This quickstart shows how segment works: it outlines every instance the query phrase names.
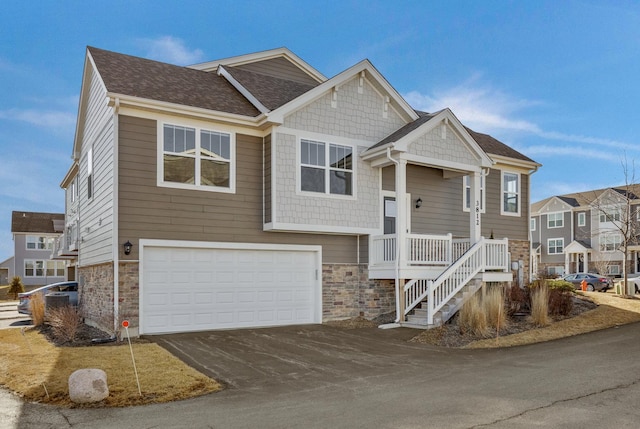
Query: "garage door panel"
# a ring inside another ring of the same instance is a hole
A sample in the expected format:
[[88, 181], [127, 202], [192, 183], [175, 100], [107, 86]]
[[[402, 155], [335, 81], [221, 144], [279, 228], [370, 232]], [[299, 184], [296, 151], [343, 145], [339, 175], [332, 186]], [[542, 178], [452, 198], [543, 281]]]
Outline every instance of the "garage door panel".
[[304, 251], [236, 249], [217, 249], [158, 247], [147, 247], [143, 253], [143, 283], [141, 287], [141, 333], [162, 333], [212, 329], [269, 326], [320, 322], [319, 284], [315, 279], [317, 268], [317, 253], [313, 251]]

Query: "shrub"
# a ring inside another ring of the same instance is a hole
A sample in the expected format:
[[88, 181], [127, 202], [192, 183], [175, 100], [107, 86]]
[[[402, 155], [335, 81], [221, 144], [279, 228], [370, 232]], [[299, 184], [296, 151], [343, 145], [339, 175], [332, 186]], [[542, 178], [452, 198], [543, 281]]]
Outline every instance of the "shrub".
[[486, 314], [481, 304], [481, 300], [479, 294], [475, 294], [463, 304], [463, 306], [460, 311], [458, 323], [462, 332], [469, 332], [475, 335], [486, 336], [488, 332], [487, 319]]
[[29, 305], [30, 309], [32, 322], [35, 326], [41, 326], [44, 324], [45, 314], [45, 305], [43, 295], [40, 293], [35, 293], [31, 295]]
[[557, 290], [563, 292], [568, 292], [572, 293], [575, 292], [575, 288], [573, 284], [569, 282], [564, 280], [559, 279], [557, 280], [551, 280], [547, 281], [547, 284], [550, 290]]
[[489, 326], [494, 328], [498, 331], [505, 328], [507, 321], [505, 309], [505, 299], [504, 292], [502, 287], [491, 287], [488, 291], [483, 301], [483, 306], [486, 313], [487, 322]]
[[522, 288], [516, 285], [513, 285], [507, 289], [505, 300], [506, 313], [511, 317], [516, 313], [530, 310], [528, 288]]
[[54, 338], [61, 343], [72, 342], [76, 339], [77, 333], [79, 332], [82, 322], [81, 312], [75, 307], [70, 305], [51, 308], [48, 311], [48, 322], [51, 327]]
[[11, 281], [9, 289], [7, 293], [10, 295], [13, 295], [13, 300], [17, 299], [18, 295], [18, 293], [24, 293], [25, 291], [24, 286], [19, 276], [14, 276]]
[[556, 316], [565, 316], [569, 315], [573, 307], [573, 292], [568, 292], [560, 288], [550, 288], [549, 293], [549, 314]]
[[548, 314], [549, 300], [549, 290], [545, 284], [534, 288], [531, 292], [531, 315], [533, 323], [537, 326], [541, 327], [549, 324]]

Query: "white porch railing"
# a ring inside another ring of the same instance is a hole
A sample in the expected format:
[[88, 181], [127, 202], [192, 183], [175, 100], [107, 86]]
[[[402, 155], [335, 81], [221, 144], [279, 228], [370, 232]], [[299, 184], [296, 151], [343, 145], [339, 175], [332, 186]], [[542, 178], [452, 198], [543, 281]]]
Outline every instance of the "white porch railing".
[[[428, 308], [427, 324], [433, 324], [434, 315], [470, 281], [480, 272], [488, 270], [500, 270], [505, 272], [509, 270], [508, 239], [498, 240], [481, 238], [481, 240], [469, 248], [435, 280], [425, 279], [415, 279], [408, 282], [403, 288], [404, 312], [405, 316], [422, 301], [427, 300]], [[460, 244], [458, 251], [464, 249], [464, 244]]]
[[[405, 264], [409, 266], [446, 266], [452, 263], [454, 246], [451, 234], [445, 235], [407, 234], [407, 236], [404, 256]], [[397, 236], [393, 233], [380, 236], [372, 236], [370, 248], [370, 265], [375, 266], [394, 265], [396, 258], [396, 248]]]

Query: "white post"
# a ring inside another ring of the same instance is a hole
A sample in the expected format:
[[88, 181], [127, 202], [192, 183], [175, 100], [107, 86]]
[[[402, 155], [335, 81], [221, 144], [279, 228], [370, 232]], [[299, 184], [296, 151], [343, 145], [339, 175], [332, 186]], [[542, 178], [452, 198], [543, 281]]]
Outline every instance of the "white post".
[[565, 253], [565, 274], [569, 274], [571, 273], [570, 266], [570, 253]]
[[583, 267], [582, 272], [585, 273], [589, 272], [588, 265], [589, 267], [588, 252], [583, 252]]
[[406, 197], [406, 171], [407, 161], [401, 158], [396, 166], [395, 184], [396, 196], [396, 222], [397, 252], [398, 262], [400, 269], [405, 268], [407, 263], [406, 248], [407, 245], [406, 240], [408, 225], [406, 225], [407, 215], [406, 211], [407, 206]]
[[478, 242], [481, 236], [481, 200], [480, 196], [481, 172], [474, 172], [469, 175], [470, 193], [470, 244], [472, 245]]

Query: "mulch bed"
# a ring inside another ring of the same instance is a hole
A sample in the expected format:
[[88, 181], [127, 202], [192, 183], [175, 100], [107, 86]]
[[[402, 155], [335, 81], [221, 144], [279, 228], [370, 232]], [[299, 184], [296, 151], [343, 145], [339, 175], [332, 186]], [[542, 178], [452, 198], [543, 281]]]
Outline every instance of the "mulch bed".
[[[462, 332], [460, 328], [456, 323], [457, 316], [444, 325], [437, 328], [426, 330], [417, 335], [410, 341], [431, 344], [443, 347], [463, 347], [475, 341], [487, 338], [494, 338], [498, 336], [504, 336], [527, 331], [536, 328], [528, 315], [524, 314], [519, 316], [511, 317], [508, 321], [507, 326], [502, 329], [498, 332], [494, 329], [490, 329], [486, 336], [475, 335], [469, 332]], [[327, 322], [324, 324], [341, 329], [352, 329], [376, 327], [382, 324], [387, 323], [393, 320], [393, 316], [385, 315], [382, 320], [368, 320], [362, 316], [344, 320]], [[564, 316], [551, 317], [554, 322], [566, 319], [572, 318], [586, 311], [596, 308], [597, 304], [583, 296], [574, 296], [572, 310], [568, 315]]]

